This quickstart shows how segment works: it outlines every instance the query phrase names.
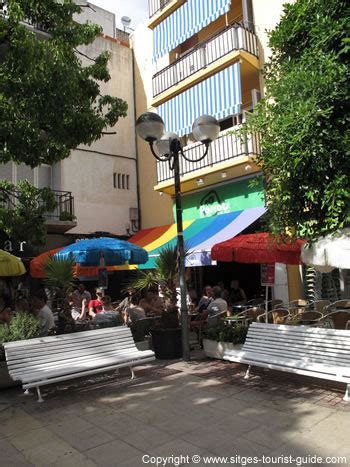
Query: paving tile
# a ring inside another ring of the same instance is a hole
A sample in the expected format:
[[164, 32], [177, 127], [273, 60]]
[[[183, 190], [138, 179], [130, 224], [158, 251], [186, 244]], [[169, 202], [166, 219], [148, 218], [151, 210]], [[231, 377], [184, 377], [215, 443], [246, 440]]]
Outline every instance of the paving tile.
[[42, 426], [35, 418], [28, 414], [24, 411], [15, 407], [11, 407], [6, 410], [0, 412], [0, 438], [9, 436], [18, 433], [33, 430], [41, 427]]
[[173, 436], [167, 432], [154, 427], [148, 427], [139, 431], [126, 435], [123, 432], [118, 434], [118, 437], [136, 448], [144, 451], [155, 448], [169, 442], [173, 439]]
[[94, 461], [97, 465], [105, 467], [112, 466], [119, 466], [123, 462], [125, 462], [132, 458], [142, 458], [143, 452], [121, 440], [115, 438], [115, 440], [104, 444], [95, 448], [90, 449], [85, 452], [85, 456]]
[[44, 466], [49, 465], [53, 463], [57, 463], [59, 465], [65, 465], [65, 458], [68, 458], [73, 455], [79, 458], [80, 453], [67, 443], [57, 437], [49, 441], [46, 441], [24, 451], [22, 453], [28, 461], [36, 466]]
[[10, 466], [16, 466], [21, 467], [33, 465], [28, 462], [25, 458], [12, 444], [9, 439], [0, 439], [0, 461], [1, 465], [5, 467]]

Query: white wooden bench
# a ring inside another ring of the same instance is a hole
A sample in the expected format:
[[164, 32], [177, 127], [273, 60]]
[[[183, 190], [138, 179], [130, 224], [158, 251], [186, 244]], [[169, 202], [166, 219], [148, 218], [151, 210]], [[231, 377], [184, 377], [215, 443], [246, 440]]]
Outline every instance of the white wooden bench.
[[139, 351], [136, 347], [130, 329], [122, 326], [103, 329], [49, 337], [45, 337], [7, 343], [4, 346], [9, 373], [13, 380], [22, 382], [23, 388], [28, 395], [30, 388], [37, 388], [38, 402], [43, 402], [40, 390], [41, 386], [80, 377], [116, 370], [122, 367], [130, 367], [132, 378], [134, 378], [133, 366], [154, 360], [155, 356], [153, 351]]
[[223, 359], [248, 364], [248, 369], [244, 378], [248, 378], [251, 367], [256, 366], [304, 375], [346, 383], [345, 401], [349, 401], [350, 375], [350, 331], [310, 327], [260, 323], [255, 322], [250, 325], [245, 343], [240, 351], [226, 351]]

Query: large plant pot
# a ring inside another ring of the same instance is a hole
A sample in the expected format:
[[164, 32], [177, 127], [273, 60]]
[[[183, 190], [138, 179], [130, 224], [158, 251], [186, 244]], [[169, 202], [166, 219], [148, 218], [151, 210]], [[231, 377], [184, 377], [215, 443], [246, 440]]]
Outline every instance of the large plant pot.
[[203, 349], [206, 355], [211, 358], [224, 359], [225, 353], [230, 352], [237, 350], [238, 352], [242, 348], [242, 344], [235, 345], [229, 342], [219, 342], [212, 340], [207, 339], [203, 339]]
[[21, 385], [21, 381], [15, 381], [10, 377], [7, 366], [6, 361], [0, 361], [0, 389], [3, 389], [15, 386], [17, 386]]
[[156, 329], [151, 331], [153, 346], [156, 358], [161, 359], [174, 359], [182, 357], [182, 347], [181, 328], [177, 328], [173, 329]]

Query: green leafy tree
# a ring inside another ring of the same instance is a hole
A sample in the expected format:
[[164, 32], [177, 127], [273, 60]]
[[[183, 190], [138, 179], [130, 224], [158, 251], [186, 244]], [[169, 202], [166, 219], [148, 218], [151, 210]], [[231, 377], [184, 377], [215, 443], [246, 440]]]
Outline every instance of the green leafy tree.
[[[91, 44], [101, 32], [101, 28], [93, 24], [80, 24], [74, 21], [73, 15], [81, 12], [82, 7], [77, 5], [71, 0], [58, 1], [52, 0], [6, 0], [6, 13], [0, 11], [0, 163], [14, 162], [26, 164], [32, 168], [45, 163], [51, 165], [69, 156], [72, 150], [80, 144], [90, 144], [100, 138], [106, 128], [114, 126], [120, 117], [126, 117], [127, 103], [116, 97], [101, 94], [99, 82], [107, 82], [110, 78], [108, 67], [109, 53], [105, 52], [96, 57], [83, 59], [89, 64], [82, 66], [83, 55], [78, 46]], [[34, 32], [25, 26], [28, 22], [44, 29], [47, 33], [43, 41]]]
[[45, 214], [54, 210], [56, 206], [56, 202], [53, 192], [48, 188], [38, 189], [25, 180], [19, 182], [17, 186], [3, 179], [0, 183], [0, 229], [13, 239], [18, 239], [22, 241], [26, 241], [29, 245], [44, 243], [46, 237]]
[[349, 101], [348, 80], [349, 71], [348, 64], [349, 40], [347, 36], [349, 20], [348, 2], [340, 0], [298, 0], [293, 4], [285, 4], [283, 17], [278, 26], [270, 33], [269, 42], [273, 56], [264, 71], [266, 90], [265, 96], [247, 123], [246, 132], [256, 131], [261, 135], [261, 154], [256, 158], [266, 176], [266, 198], [269, 209], [269, 225], [274, 235], [284, 234], [287, 228], [294, 228], [297, 236], [311, 240], [350, 224], [350, 170], [348, 118]]

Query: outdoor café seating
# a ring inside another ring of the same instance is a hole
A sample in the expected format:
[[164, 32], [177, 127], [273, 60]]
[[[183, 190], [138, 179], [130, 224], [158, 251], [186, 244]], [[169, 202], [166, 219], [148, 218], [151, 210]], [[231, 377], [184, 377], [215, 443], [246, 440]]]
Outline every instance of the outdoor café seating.
[[349, 329], [350, 313], [350, 309], [342, 309], [344, 310], [339, 310], [333, 311], [323, 316], [322, 322], [325, 328], [326, 327], [337, 329]]

